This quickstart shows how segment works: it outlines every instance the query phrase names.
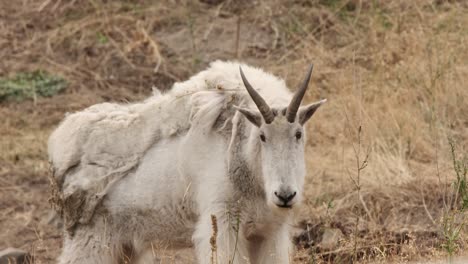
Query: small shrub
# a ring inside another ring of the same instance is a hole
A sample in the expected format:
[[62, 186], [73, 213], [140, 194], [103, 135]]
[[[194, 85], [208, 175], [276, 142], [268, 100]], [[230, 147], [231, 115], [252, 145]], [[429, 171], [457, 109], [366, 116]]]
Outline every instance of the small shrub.
[[22, 101], [28, 99], [39, 97], [51, 97], [67, 87], [67, 82], [63, 78], [49, 74], [43, 71], [35, 71], [31, 72], [19, 73], [11, 78], [0, 78], [0, 102], [5, 101]]
[[456, 176], [456, 180], [454, 184], [455, 188], [455, 197], [454, 207], [459, 207], [461, 211], [465, 211], [468, 207], [468, 190], [467, 179], [468, 165], [468, 161], [466, 157], [462, 157], [458, 158], [456, 151], [456, 143], [453, 139], [449, 138], [449, 143], [451, 151], [451, 155], [453, 164], [453, 168]]
[[464, 214], [468, 208], [468, 187], [466, 178], [468, 170], [468, 162], [466, 157], [458, 157], [456, 152], [457, 144], [453, 139], [449, 138], [449, 142], [454, 170], [456, 177], [453, 187], [453, 195], [450, 204], [449, 211], [444, 214], [442, 221], [443, 233], [445, 241], [442, 245], [449, 257], [449, 262], [451, 262], [453, 254], [457, 251], [460, 235], [465, 225], [466, 220]]

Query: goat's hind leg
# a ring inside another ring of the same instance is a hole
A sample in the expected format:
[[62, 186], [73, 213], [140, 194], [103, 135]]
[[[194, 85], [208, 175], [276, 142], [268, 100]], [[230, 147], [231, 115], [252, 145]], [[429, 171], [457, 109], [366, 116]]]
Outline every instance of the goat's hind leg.
[[99, 237], [92, 233], [86, 233], [85, 230], [77, 230], [73, 237], [66, 235], [63, 246], [62, 252], [58, 260], [58, 264], [80, 264], [84, 263], [89, 264], [114, 264], [118, 258], [116, 256], [115, 247], [110, 246], [106, 243], [107, 239], [99, 239]]

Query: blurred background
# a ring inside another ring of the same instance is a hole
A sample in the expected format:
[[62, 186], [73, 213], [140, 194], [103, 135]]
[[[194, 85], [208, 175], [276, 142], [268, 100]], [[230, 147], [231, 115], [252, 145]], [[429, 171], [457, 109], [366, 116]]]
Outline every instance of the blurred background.
[[134, 102], [151, 96], [153, 87], [163, 91], [203, 69], [213, 60], [240, 60], [265, 69], [285, 79], [290, 89], [295, 89], [310, 62], [315, 65], [311, 86], [306, 97], [307, 103], [324, 97], [329, 100], [312, 119], [308, 126], [306, 201], [294, 225], [296, 252], [292, 257], [296, 263], [396, 263], [434, 259], [446, 260], [463, 253], [467, 246], [466, 213], [468, 206], [468, 186], [466, 182], [468, 161], [468, 0], [287, 0], [236, 1], [232, 0], [138, 0], [0, 0], [0, 250], [10, 247], [22, 249], [35, 257], [35, 263], [53, 263], [61, 248], [60, 222], [55, 218], [49, 204], [47, 138], [66, 114], [100, 102]]

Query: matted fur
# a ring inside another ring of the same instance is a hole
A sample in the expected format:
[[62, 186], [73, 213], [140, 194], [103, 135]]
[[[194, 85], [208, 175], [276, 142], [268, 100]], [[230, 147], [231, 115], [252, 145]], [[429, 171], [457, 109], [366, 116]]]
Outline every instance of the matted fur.
[[[210, 67], [184, 82], [176, 83], [168, 93], [155, 95], [144, 102], [126, 105], [105, 103], [90, 107], [80, 112], [68, 115], [49, 138], [49, 156], [54, 172], [53, 177], [60, 194], [59, 210], [64, 216], [68, 232], [65, 236], [65, 241], [60, 263], [114, 263], [123, 257], [124, 248], [130, 248], [135, 261], [155, 241], [162, 241], [172, 247], [195, 245], [200, 263], [208, 263], [210, 258], [211, 214], [218, 218], [218, 263], [233, 261], [237, 263], [286, 263], [292, 249], [287, 223], [291, 213], [284, 210], [274, 210], [266, 202], [259, 157], [258, 129], [235, 110], [234, 106], [256, 109], [240, 79], [238, 63], [215, 61]], [[282, 80], [259, 69], [245, 65], [241, 65], [250, 82], [273, 109], [282, 109], [287, 106], [292, 96]]]

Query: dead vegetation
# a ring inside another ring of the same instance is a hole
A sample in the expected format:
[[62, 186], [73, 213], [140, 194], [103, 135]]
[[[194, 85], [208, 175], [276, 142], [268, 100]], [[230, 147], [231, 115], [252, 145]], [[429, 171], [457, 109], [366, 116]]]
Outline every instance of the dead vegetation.
[[[467, 186], [459, 180], [456, 164], [465, 164], [468, 139], [468, 45], [468, 7], [465, 1], [421, 0], [409, 1], [322, 0], [264, 1], [120, 1], [89, 0], [75, 1], [46, 0], [0, 1], [0, 78], [10, 78], [25, 72], [46, 71], [66, 80], [68, 88], [54, 97], [21, 102], [0, 102], [0, 155], [0, 248], [11, 246], [24, 248], [35, 254], [37, 263], [49, 263], [59, 253], [60, 233], [47, 223], [48, 197], [46, 142], [48, 135], [68, 111], [74, 111], [98, 102], [139, 100], [150, 95], [152, 85], [162, 90], [204, 68], [211, 61], [217, 59], [239, 59], [267, 69], [285, 78], [291, 87], [297, 84], [308, 62], [316, 65], [308, 100], [328, 97], [329, 101], [310, 125], [307, 159], [309, 170], [306, 186], [307, 200], [299, 217], [297, 242], [299, 251], [294, 258], [298, 263], [348, 263], [352, 261], [402, 261], [458, 254], [466, 248], [465, 215], [461, 190]], [[326, 229], [338, 229], [345, 235], [331, 248], [324, 248], [319, 244]], [[452, 157], [451, 143], [455, 150]]]

